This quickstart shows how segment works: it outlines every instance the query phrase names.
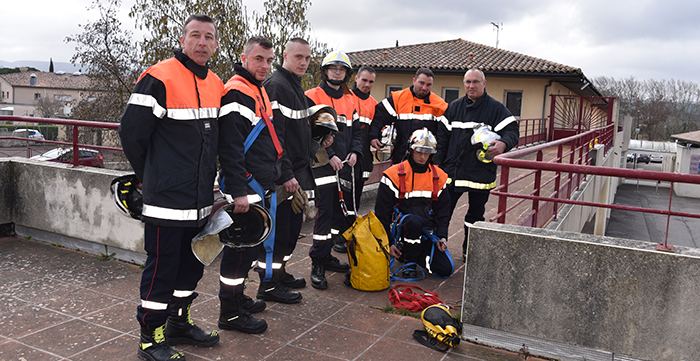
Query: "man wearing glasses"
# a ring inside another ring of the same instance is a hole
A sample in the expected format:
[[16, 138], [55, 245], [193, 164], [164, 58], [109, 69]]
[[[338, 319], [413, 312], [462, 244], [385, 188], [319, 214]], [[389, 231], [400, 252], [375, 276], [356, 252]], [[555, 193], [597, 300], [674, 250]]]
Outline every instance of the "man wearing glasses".
[[[485, 207], [491, 190], [496, 186], [497, 165], [489, 159], [508, 151], [518, 144], [519, 136], [519, 127], [516, 119], [504, 105], [488, 95], [485, 90], [486, 81], [483, 72], [478, 69], [472, 69], [466, 72], [463, 81], [467, 95], [451, 102], [445, 114], [448, 122], [439, 125], [437, 135], [437, 153], [434, 160], [449, 176], [447, 188], [450, 194], [452, 212], [463, 192], [469, 192], [469, 207], [464, 219], [463, 262], [465, 256], [469, 227], [475, 222], [484, 220]], [[475, 129], [483, 124], [500, 136], [500, 140], [490, 141], [485, 156], [479, 157], [479, 153], [484, 149], [482, 143], [472, 144], [471, 139]]]

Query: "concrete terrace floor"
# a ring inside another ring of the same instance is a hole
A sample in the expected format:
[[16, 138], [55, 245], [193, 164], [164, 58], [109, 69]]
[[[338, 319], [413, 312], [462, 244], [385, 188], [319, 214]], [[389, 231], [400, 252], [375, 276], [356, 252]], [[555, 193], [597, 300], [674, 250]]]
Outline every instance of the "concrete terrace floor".
[[[0, 238], [0, 360], [136, 360], [139, 328], [135, 318], [136, 306], [140, 303], [138, 290], [141, 272], [138, 266], [114, 260], [100, 261], [95, 256], [16, 237]], [[302, 303], [291, 305], [268, 302], [266, 310], [255, 316], [265, 319], [270, 327], [260, 336], [220, 330], [221, 342], [211, 348], [175, 347], [184, 351], [188, 360], [498, 360], [519, 360], [519, 354], [462, 341], [459, 346], [445, 353], [437, 352], [419, 344], [412, 336], [414, 330], [423, 328], [421, 319], [386, 313], [378, 309], [389, 305], [388, 290], [377, 292], [361, 292], [343, 285], [344, 274], [327, 272], [329, 288], [323, 291], [316, 290], [309, 285], [302, 290]], [[456, 274], [446, 280], [428, 276], [425, 280], [411, 283], [429, 291], [436, 291], [441, 299], [459, 312], [461, 306], [464, 265], [461, 259], [462, 221], [466, 207], [458, 207], [450, 229], [452, 241], [448, 245], [455, 259]], [[205, 269], [205, 273], [197, 289], [199, 296], [192, 307], [193, 319], [204, 329], [215, 329], [219, 311], [218, 290], [218, 259]], [[292, 274], [304, 276], [308, 280], [311, 264], [308, 252], [311, 245], [312, 222], [306, 222], [302, 231], [303, 235], [287, 268]], [[258, 278], [253, 271], [245, 293], [254, 298], [258, 285]], [[361, 215], [373, 209], [373, 202], [361, 206]], [[342, 260], [347, 260], [347, 255], [333, 253]]]

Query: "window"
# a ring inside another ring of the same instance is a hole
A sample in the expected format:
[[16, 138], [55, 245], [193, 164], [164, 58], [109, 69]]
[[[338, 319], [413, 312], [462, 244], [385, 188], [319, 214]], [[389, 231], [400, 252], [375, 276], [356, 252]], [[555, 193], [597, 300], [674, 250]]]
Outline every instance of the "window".
[[39, 93], [35, 93], [34, 95], [34, 99], [37, 100], [41, 99], [41, 94]]
[[443, 87], [442, 96], [444, 100], [448, 103], [449, 103], [459, 98], [459, 88], [455, 88]]
[[387, 85], [387, 90], [386, 97], [387, 97], [394, 91], [399, 91], [403, 89], [404, 88], [400, 85]]
[[72, 97], [71, 95], [61, 94], [56, 94], [55, 93], [54, 98], [56, 101], [63, 101], [68, 102], [72, 101]]
[[510, 112], [516, 117], [519, 118], [521, 117], [522, 97], [522, 91], [505, 91], [505, 105]]

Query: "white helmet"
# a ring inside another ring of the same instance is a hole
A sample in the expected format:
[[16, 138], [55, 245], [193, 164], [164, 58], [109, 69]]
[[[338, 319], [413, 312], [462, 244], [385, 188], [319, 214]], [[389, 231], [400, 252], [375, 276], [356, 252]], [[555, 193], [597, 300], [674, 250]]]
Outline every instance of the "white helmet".
[[435, 154], [437, 151], [437, 143], [436, 139], [432, 133], [426, 128], [422, 128], [414, 131], [410, 137], [408, 143], [408, 149], [424, 153]]
[[330, 81], [325, 73], [325, 68], [333, 64], [340, 65], [346, 68], [346, 72], [345, 77], [342, 82], [346, 83], [350, 80], [352, 73], [352, 66], [348, 56], [344, 52], [340, 51], [336, 51], [328, 54], [323, 60], [321, 65], [322, 75], [323, 80], [332, 84], [337, 85], [341, 83], [333, 84], [338, 81]]

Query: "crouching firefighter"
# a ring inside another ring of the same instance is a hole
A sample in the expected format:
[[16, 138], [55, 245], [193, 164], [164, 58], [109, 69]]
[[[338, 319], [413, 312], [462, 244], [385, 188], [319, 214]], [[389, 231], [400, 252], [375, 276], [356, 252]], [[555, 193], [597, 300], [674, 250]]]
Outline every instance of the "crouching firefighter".
[[[268, 324], [263, 320], [254, 318], [251, 314], [265, 310], [265, 300], [253, 300], [244, 294], [244, 283], [250, 270], [261, 254], [269, 260], [268, 267], [273, 266], [271, 262], [275, 236], [274, 221], [277, 206], [275, 184], [281, 174], [280, 161], [282, 150], [272, 122], [272, 107], [262, 83], [271, 67], [274, 55], [271, 41], [261, 37], [253, 37], [248, 41], [241, 56], [242, 64], [235, 64], [236, 74], [225, 85], [221, 102], [219, 149], [220, 172], [222, 176], [221, 188], [226, 198], [234, 204], [233, 214], [246, 213], [253, 202], [269, 210], [272, 220], [272, 230], [261, 247], [247, 248], [225, 247], [220, 268], [220, 290], [219, 295], [221, 306], [218, 325], [220, 329], [236, 330], [246, 333], [260, 333], [266, 330]], [[301, 298], [301, 293], [284, 288], [279, 290], [289, 302], [298, 302]], [[272, 282], [272, 276], [263, 279], [261, 284]]]
[[[381, 180], [375, 205], [375, 213], [389, 235], [391, 255], [404, 263], [415, 263], [440, 278], [447, 278], [454, 272], [454, 265], [446, 246], [450, 216], [450, 203], [449, 194], [446, 190], [447, 174], [431, 162], [437, 148], [435, 137], [426, 127], [413, 132], [408, 143], [407, 159], [391, 167], [384, 172]], [[414, 266], [403, 269], [402, 277], [407, 279], [416, 278], [416, 270]]]

